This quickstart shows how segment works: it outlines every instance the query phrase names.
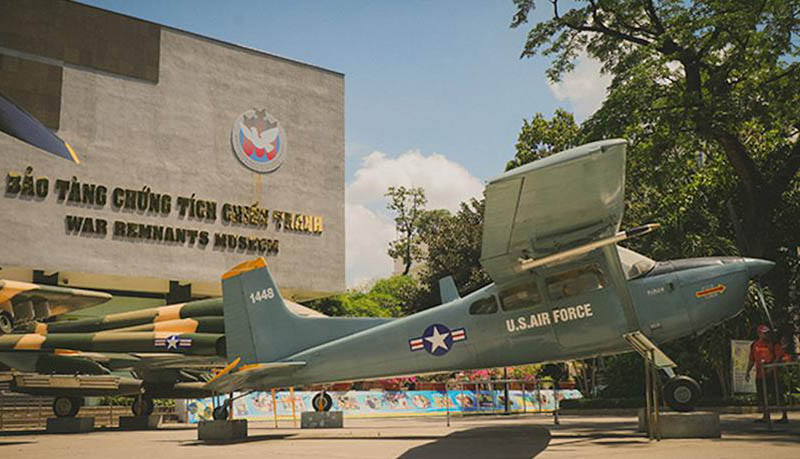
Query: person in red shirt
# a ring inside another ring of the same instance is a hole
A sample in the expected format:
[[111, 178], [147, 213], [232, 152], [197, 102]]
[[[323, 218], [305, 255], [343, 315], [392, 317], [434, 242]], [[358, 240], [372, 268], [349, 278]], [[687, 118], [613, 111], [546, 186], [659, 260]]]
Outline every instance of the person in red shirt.
[[[762, 409], [763, 416], [755, 422], [762, 422], [766, 421], [766, 408], [764, 404], [764, 383], [772, 383], [771, 378], [764, 380], [765, 376], [769, 377], [773, 375], [774, 369], [764, 371], [761, 365], [781, 361], [790, 361], [791, 358], [780, 343], [773, 343], [769, 336], [770, 328], [763, 324], [757, 326], [758, 339], [751, 344], [748, 367], [747, 367], [745, 379], [749, 382], [751, 369], [756, 366], [756, 385], [758, 402]], [[782, 418], [779, 422], [784, 423], [788, 422], [788, 415], [784, 409]], [[779, 378], [778, 383], [778, 392], [783, 393], [783, 386]], [[770, 397], [770, 403], [777, 403], [778, 397], [774, 393], [775, 397]], [[773, 395], [773, 391], [768, 391], [768, 394]]]

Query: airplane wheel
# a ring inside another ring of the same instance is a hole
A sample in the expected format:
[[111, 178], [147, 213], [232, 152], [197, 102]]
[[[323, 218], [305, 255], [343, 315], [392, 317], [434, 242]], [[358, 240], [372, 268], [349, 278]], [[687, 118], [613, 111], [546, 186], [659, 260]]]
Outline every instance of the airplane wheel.
[[663, 390], [663, 395], [666, 402], [673, 410], [680, 412], [686, 412], [693, 411], [695, 406], [701, 397], [701, 390], [699, 385], [693, 378], [686, 376], [676, 376], [667, 381]]
[[146, 397], [136, 397], [133, 402], [131, 407], [132, 411], [135, 416], [148, 416], [152, 414], [154, 410], [154, 404], [153, 399]]
[[83, 404], [83, 399], [74, 397], [57, 397], [54, 401], [52, 406], [54, 414], [58, 417], [75, 417]]
[[8, 334], [12, 333], [13, 329], [13, 319], [9, 313], [3, 310], [0, 314], [0, 334]]
[[213, 414], [212, 414], [214, 419], [217, 420], [224, 420], [228, 419], [228, 407], [227, 403], [224, 404], [215, 408], [214, 407]]
[[318, 393], [313, 397], [312, 402], [315, 411], [329, 411], [332, 407], [333, 402], [331, 396], [327, 393]]

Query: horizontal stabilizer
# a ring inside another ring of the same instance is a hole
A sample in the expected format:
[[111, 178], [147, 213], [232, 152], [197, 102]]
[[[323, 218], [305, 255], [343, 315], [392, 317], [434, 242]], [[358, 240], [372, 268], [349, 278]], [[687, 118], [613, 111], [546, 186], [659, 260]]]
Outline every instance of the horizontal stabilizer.
[[243, 365], [233, 371], [227, 372], [230, 368], [228, 367], [215, 377], [208, 382], [204, 387], [207, 390], [219, 393], [228, 393], [239, 390], [246, 389], [269, 388], [269, 377], [284, 376], [286, 373], [291, 372], [305, 365], [305, 362], [300, 362], [289, 361], [285, 362], [275, 362], [247, 365]]

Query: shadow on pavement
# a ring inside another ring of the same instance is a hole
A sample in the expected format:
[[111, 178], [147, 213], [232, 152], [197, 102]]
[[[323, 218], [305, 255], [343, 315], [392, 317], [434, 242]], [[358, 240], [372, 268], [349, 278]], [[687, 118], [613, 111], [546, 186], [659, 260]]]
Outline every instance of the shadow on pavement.
[[34, 441], [0, 441], [0, 447], [17, 445], [35, 443]]
[[500, 426], [482, 427], [455, 432], [427, 444], [412, 448], [399, 457], [404, 459], [415, 458], [451, 458], [478, 457], [507, 458], [530, 458], [536, 456], [547, 448], [550, 440], [550, 434], [547, 428], [533, 425], [512, 425], [510, 426]]

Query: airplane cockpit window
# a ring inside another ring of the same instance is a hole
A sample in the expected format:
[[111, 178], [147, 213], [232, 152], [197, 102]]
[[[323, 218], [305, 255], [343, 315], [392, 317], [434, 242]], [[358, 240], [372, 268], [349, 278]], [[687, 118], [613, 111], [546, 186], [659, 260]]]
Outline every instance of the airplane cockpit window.
[[493, 295], [489, 297], [484, 298], [472, 303], [469, 310], [469, 314], [476, 315], [492, 314], [498, 311], [497, 303]]
[[502, 307], [504, 311], [509, 311], [531, 307], [541, 302], [541, 296], [535, 283], [529, 283], [510, 288], [500, 292], [500, 298]]
[[605, 277], [598, 265], [589, 265], [548, 277], [545, 282], [546, 282], [548, 293], [552, 300], [557, 300], [601, 289], [605, 287], [606, 282]]
[[623, 269], [625, 273], [626, 279], [630, 280], [644, 275], [651, 271], [657, 263], [655, 261], [645, 256], [626, 248], [617, 245], [617, 247]]

